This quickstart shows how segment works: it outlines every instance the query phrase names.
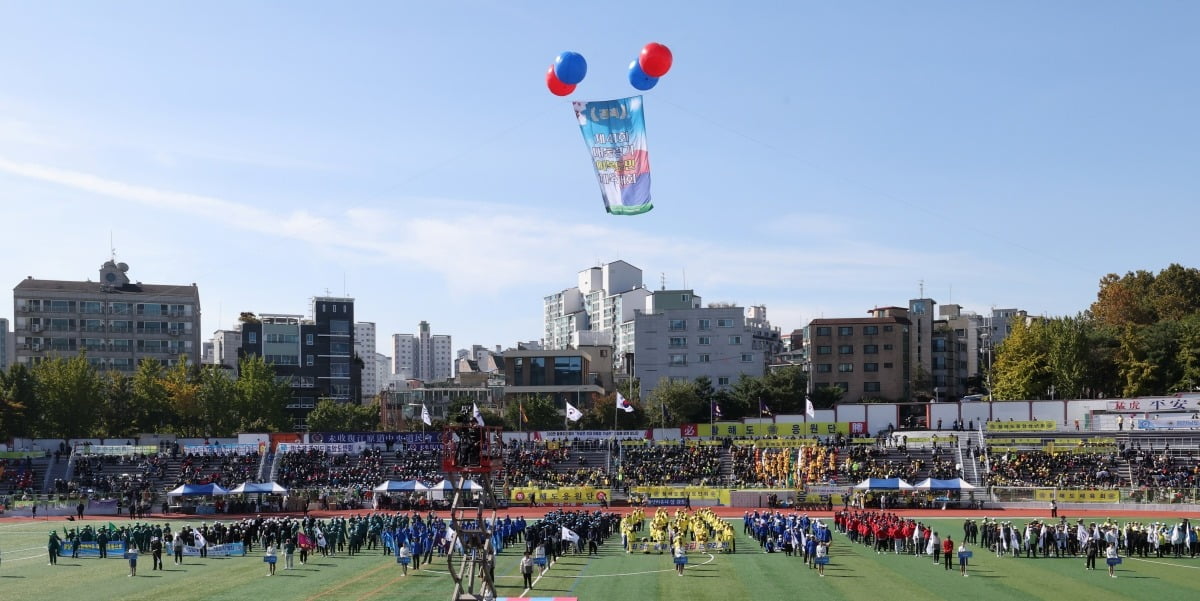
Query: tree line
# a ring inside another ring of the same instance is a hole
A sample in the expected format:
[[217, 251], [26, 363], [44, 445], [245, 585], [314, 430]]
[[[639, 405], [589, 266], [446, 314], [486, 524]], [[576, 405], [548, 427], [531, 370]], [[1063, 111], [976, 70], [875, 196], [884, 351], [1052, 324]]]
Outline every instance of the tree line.
[[1101, 279], [1097, 299], [1088, 310], [1072, 317], [1018, 319], [1010, 323], [1011, 331], [997, 348], [991, 374], [992, 396], [996, 400], [1055, 398], [1107, 398], [1149, 396], [1195, 391], [1200, 387], [1200, 270], [1173, 264], [1156, 274], [1142, 270], [1121, 275], [1109, 274]]
[[182, 362], [170, 367], [150, 358], [142, 361], [131, 375], [116, 371], [98, 371], [83, 354], [72, 357], [53, 357], [29, 367], [16, 363], [0, 375], [0, 440], [16, 437], [55, 438], [124, 437], [149, 432], [176, 434], [185, 437], [228, 437], [240, 432], [271, 432], [291, 429], [291, 419], [284, 410], [290, 395], [290, 386], [277, 380], [272, 367], [260, 357], [247, 357], [240, 362], [240, 375], [235, 380], [216, 367]]

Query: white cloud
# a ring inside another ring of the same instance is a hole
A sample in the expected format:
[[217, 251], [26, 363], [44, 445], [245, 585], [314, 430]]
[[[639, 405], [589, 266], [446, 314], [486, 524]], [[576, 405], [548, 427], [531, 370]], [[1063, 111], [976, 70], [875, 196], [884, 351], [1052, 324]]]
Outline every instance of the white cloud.
[[[142, 186], [75, 171], [0, 158], [0, 171], [211, 222], [217, 225], [305, 243], [312, 249], [352, 261], [399, 266], [437, 277], [452, 295], [491, 294], [510, 289], [535, 288], [534, 297], [572, 282], [575, 272], [598, 259], [613, 260], [617, 253], [645, 270], [647, 283], [652, 286], [659, 271], [671, 274], [671, 286], [682, 286], [682, 271], [690, 273], [688, 284], [712, 300], [731, 300], [744, 305], [766, 303], [774, 314], [812, 317], [819, 309], [798, 307], [797, 298], [825, 306], [832, 313], [855, 308], [837, 306], [837, 300], [859, 287], [865, 304], [883, 300], [873, 294], [880, 289], [905, 289], [919, 278], [977, 268], [966, 255], [942, 252], [936, 255], [886, 246], [876, 241], [848, 239], [835, 221], [826, 217], [784, 216], [779, 222], [804, 229], [792, 236], [763, 236], [756, 243], [733, 244], [670, 234], [650, 235], [632, 228], [563, 221], [540, 212], [513, 206], [423, 198], [417, 206], [437, 207], [417, 218], [384, 208], [349, 207], [322, 214], [303, 209], [282, 214], [248, 204], [215, 197]], [[914, 264], [935, 273], [911, 274]], [[837, 290], [823, 290], [828, 282], [839, 282]], [[597, 258], [598, 248], [607, 254]]]

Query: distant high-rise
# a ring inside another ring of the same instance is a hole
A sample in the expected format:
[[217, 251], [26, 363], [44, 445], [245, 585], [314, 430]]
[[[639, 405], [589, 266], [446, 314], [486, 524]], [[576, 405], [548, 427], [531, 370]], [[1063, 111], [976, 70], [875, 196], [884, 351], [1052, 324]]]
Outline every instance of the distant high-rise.
[[544, 331], [544, 347], [548, 350], [558, 350], [585, 345], [612, 345], [615, 349], [615, 364], [622, 367], [626, 354], [634, 352], [634, 312], [644, 310], [650, 292], [642, 284], [642, 270], [624, 261], [619, 260], [578, 272], [577, 286], [543, 297]]
[[426, 321], [420, 321], [418, 334], [393, 334], [393, 374], [402, 378], [420, 380], [426, 382], [436, 382], [450, 380], [453, 375], [453, 360], [452, 341], [450, 335], [433, 335], [430, 331], [430, 324]]
[[238, 368], [239, 352], [242, 340], [242, 334], [239, 326], [236, 330], [219, 330], [215, 331], [211, 340], [213, 348], [211, 360], [212, 364], [236, 370]]
[[380, 390], [378, 379], [376, 357], [376, 326], [374, 322], [358, 322], [354, 324], [355, 334], [355, 353], [362, 362], [363, 366], [362, 379], [362, 392], [361, 397], [364, 402], [368, 402], [376, 396]]
[[13, 356], [13, 334], [9, 330], [9, 323], [7, 318], [0, 318], [0, 371], [7, 370]]
[[199, 325], [201, 321], [199, 293], [195, 284], [179, 285], [145, 284], [129, 279], [127, 264], [108, 260], [100, 267], [98, 281], [41, 280], [30, 277], [18, 283], [14, 290], [14, 308], [16, 315], [14, 326], [15, 352], [11, 360], [31, 366], [52, 356], [71, 357], [85, 351], [89, 364], [98, 369], [132, 373], [143, 358], [152, 358], [165, 365], [174, 365], [184, 358], [199, 363], [201, 349]]

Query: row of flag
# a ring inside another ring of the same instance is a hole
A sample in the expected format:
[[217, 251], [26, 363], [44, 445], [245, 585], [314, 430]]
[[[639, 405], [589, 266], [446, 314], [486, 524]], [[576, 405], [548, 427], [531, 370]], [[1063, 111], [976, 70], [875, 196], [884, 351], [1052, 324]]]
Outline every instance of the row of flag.
[[[628, 413], [634, 412], [635, 408], [618, 390], [616, 394], [616, 408]], [[566, 416], [571, 421], [577, 421], [583, 418], [583, 412], [570, 403], [566, 401]], [[484, 426], [484, 420], [477, 404], [473, 403], [473, 418], [479, 426]], [[759, 410], [760, 416], [772, 417], [773, 413], [768, 405], [760, 399], [759, 404]], [[432, 426], [430, 413], [426, 405], [422, 403], [421, 420], [426, 425]], [[723, 412], [718, 402], [712, 401], [710, 408], [711, 414], [719, 419], [723, 417]], [[811, 399], [806, 397], [806, 415], [811, 419], [815, 418], [815, 409]], [[520, 420], [524, 423], [530, 423], [521, 402], [519, 406]]]
[[[759, 402], [759, 416], [772, 417], [773, 415], [772, 411], [768, 405], [760, 399]], [[711, 413], [715, 418], [723, 418], [723, 412], [719, 404], [715, 401], [712, 401], [710, 409]], [[806, 414], [808, 418], [815, 419], [815, 408], [810, 398], [806, 397]]]

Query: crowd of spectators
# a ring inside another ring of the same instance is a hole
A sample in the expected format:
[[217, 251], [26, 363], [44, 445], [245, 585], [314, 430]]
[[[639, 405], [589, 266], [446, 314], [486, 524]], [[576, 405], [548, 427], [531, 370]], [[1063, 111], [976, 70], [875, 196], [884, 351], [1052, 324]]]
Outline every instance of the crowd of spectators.
[[1144, 451], [1139, 447], [1126, 453], [1130, 463], [1134, 481], [1139, 487], [1192, 488], [1200, 484], [1200, 462], [1197, 458], [1194, 451], [1186, 455], [1175, 455], [1168, 447], [1156, 452], [1153, 448]]
[[35, 472], [31, 462], [28, 458], [0, 459], [0, 490], [8, 490], [10, 494], [29, 488], [33, 485]]
[[152, 490], [162, 484], [166, 474], [167, 458], [160, 454], [148, 455], [137, 454], [121, 456], [75, 455], [71, 480], [55, 480], [55, 491], [61, 494], [76, 494], [99, 495], [103, 497], [136, 498], [146, 491]]
[[629, 487], [647, 485], [671, 484], [712, 485], [718, 482], [723, 447], [714, 446], [656, 445], [654, 446], [631, 446], [624, 449], [622, 462], [620, 467], [622, 484]]
[[174, 486], [186, 484], [205, 484], [214, 483], [225, 488], [233, 487], [247, 481], [258, 481], [262, 457], [258, 452], [243, 454], [230, 452], [215, 454], [188, 454], [184, 456]]
[[1039, 487], [1094, 487], [1107, 488], [1118, 484], [1115, 453], [1072, 453], [1066, 452], [1050, 453], [1043, 450], [1027, 450], [990, 454], [990, 470], [987, 475], [986, 484], [990, 486]]

